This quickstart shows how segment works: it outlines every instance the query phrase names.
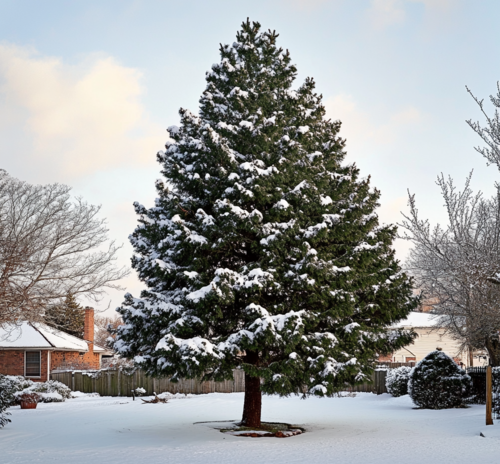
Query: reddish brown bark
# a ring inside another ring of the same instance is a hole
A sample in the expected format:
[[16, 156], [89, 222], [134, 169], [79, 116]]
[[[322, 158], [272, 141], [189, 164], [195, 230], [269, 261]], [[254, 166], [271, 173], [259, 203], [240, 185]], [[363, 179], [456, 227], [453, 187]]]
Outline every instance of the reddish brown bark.
[[[262, 395], [260, 384], [260, 377], [253, 377], [245, 373], [245, 392], [243, 414], [241, 424], [247, 427], [261, 427], [261, 417]], [[245, 361], [250, 364], [257, 365], [258, 363], [258, 353], [246, 352]]]

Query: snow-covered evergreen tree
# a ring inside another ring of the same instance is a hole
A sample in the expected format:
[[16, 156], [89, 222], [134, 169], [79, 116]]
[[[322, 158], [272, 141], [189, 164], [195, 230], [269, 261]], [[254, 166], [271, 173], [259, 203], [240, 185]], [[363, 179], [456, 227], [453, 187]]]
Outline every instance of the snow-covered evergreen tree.
[[84, 309], [77, 301], [73, 294], [68, 293], [63, 302], [57, 305], [50, 306], [45, 313], [44, 320], [48, 325], [55, 328], [66, 332], [79, 338], [84, 338], [84, 322], [85, 316]]
[[371, 373], [377, 354], [393, 352], [413, 340], [412, 333], [387, 329], [391, 324], [406, 317], [416, 305], [409, 278], [402, 272], [391, 247], [396, 232], [393, 226], [379, 226], [375, 211], [380, 192], [370, 189], [369, 178], [360, 179], [357, 166], [344, 164], [344, 141], [337, 136], [341, 122], [328, 120], [312, 78], [295, 90], [291, 87], [297, 74], [288, 52], [277, 47], [275, 31], [261, 32], [259, 23], [246, 21], [237, 35], [236, 43], [220, 46], [221, 61], [206, 74], [207, 86], [201, 98], [199, 116], [181, 108], [181, 126], [168, 128], [172, 140], [158, 156], [165, 182], [157, 181], [158, 199], [151, 209], [135, 203], [140, 224], [130, 238], [135, 250], [132, 264], [147, 287], [139, 299], [127, 294], [120, 312], [125, 324], [117, 329], [116, 349], [153, 375], [168, 375], [174, 379], [199, 376], [219, 380], [232, 378], [233, 368], [244, 368], [246, 387], [242, 424], [260, 426], [262, 393], [331, 395], [350, 384], [361, 382]]
[[432, 409], [442, 409], [460, 407], [469, 393], [472, 386], [472, 382], [470, 376], [454, 362], [454, 360], [440, 350], [437, 350], [430, 353], [417, 364], [412, 370], [409, 377], [408, 386], [408, 393], [415, 405], [421, 408]]

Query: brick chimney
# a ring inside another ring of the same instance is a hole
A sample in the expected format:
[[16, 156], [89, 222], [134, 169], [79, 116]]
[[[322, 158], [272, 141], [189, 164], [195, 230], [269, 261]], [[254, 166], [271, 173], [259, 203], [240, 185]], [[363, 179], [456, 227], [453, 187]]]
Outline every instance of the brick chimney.
[[84, 338], [89, 344], [89, 352], [93, 353], [94, 333], [94, 308], [87, 307], [83, 310], [85, 311], [84, 324]]

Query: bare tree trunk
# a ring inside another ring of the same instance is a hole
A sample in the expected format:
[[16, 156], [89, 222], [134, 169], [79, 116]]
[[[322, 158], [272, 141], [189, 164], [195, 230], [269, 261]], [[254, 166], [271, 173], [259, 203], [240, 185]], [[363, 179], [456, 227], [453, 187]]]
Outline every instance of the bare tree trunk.
[[500, 364], [500, 341], [498, 340], [487, 339], [485, 345], [487, 351], [490, 359], [490, 365], [494, 367], [499, 366]]
[[[243, 414], [241, 424], [248, 427], [254, 427], [258, 428], [261, 427], [261, 417], [262, 395], [260, 384], [260, 378], [251, 376], [245, 373], [245, 392]], [[258, 353], [248, 351], [245, 357], [245, 361], [250, 364], [257, 365], [258, 363]]]

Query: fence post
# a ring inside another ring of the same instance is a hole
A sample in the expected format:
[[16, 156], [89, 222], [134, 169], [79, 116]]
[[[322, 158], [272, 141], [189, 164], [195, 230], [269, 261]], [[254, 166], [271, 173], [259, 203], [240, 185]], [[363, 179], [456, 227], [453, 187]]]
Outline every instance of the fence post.
[[486, 371], [486, 425], [493, 425], [492, 412], [492, 370], [491, 366], [487, 366]]
[[71, 379], [72, 385], [72, 391], [75, 391], [75, 374], [73, 370], [72, 375], [72, 381]]

